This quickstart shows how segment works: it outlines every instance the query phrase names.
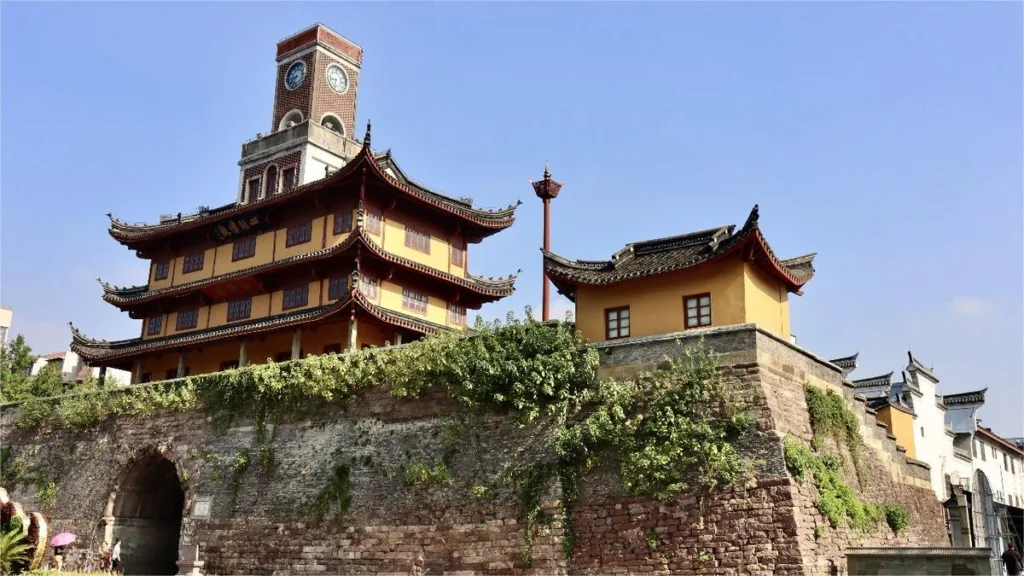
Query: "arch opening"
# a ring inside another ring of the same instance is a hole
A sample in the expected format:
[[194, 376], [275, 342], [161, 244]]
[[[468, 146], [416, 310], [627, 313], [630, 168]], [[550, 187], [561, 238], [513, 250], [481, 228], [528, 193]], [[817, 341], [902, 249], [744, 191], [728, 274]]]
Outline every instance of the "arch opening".
[[278, 130], [285, 130], [303, 122], [303, 115], [301, 111], [297, 109], [293, 109], [286, 114], [282, 119], [278, 127]]
[[321, 120], [321, 125], [328, 130], [332, 131], [342, 136], [345, 136], [345, 132], [344, 125], [338, 117], [332, 114], [326, 114]]
[[132, 464], [116, 493], [113, 508], [114, 523], [113, 538], [121, 538], [121, 556], [125, 572], [131, 574], [173, 575], [178, 573], [177, 563], [184, 502], [184, 492], [174, 462], [155, 452], [146, 455]]

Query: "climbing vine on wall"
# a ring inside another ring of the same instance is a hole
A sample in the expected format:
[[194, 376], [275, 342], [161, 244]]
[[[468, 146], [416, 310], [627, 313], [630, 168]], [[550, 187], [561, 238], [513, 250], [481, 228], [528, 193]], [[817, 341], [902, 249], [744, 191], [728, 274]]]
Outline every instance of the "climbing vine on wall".
[[784, 456], [789, 473], [800, 483], [811, 477], [818, 490], [817, 508], [834, 529], [845, 524], [862, 531], [872, 530], [885, 520], [895, 534], [904, 531], [909, 524], [909, 512], [903, 507], [894, 503], [878, 504], [859, 499], [853, 488], [842, 480], [844, 462], [841, 456], [828, 452], [826, 439], [832, 438], [838, 447], [844, 447], [849, 451], [856, 476], [860, 480], [863, 474], [860, 458], [862, 445], [859, 429], [859, 421], [842, 396], [831, 391], [824, 391], [805, 383], [805, 395], [813, 434], [811, 448], [791, 438], [784, 439]]
[[[556, 518], [561, 522], [566, 556], [570, 559], [575, 540], [570, 504], [579, 498], [579, 477], [603, 459], [617, 464], [626, 492], [668, 500], [685, 493], [696, 493], [700, 499], [718, 487], [743, 479], [750, 468], [734, 447], [737, 440], [750, 430], [751, 418], [738, 411], [727, 392], [714, 354], [700, 342], [678, 359], [669, 359], [662, 368], [625, 382], [610, 380], [596, 382], [597, 354], [569, 324], [539, 323], [528, 316], [522, 321], [510, 315], [504, 324], [477, 324], [474, 334], [442, 334], [400, 347], [375, 348], [341, 355], [312, 356], [292, 362], [257, 364], [238, 369], [158, 383], [31, 401], [30, 416], [22, 415], [18, 425], [33, 427], [45, 424], [81, 430], [113, 416], [143, 416], [164, 411], [205, 410], [218, 430], [224, 430], [241, 416], [254, 420], [255, 459], [264, 473], [274, 468], [272, 445], [278, 424], [322, 408], [327, 403], [342, 402], [366, 388], [384, 386], [397, 398], [416, 398], [432, 387], [441, 389], [469, 412], [506, 416], [523, 425], [545, 416], [556, 426], [546, 460], [521, 462], [511, 480], [519, 494], [523, 520], [527, 525], [524, 557], [528, 563], [536, 527], [542, 520], [542, 496], [557, 483], [560, 495]], [[322, 519], [332, 511], [343, 517], [351, 501], [348, 467], [338, 466], [307, 509], [313, 517]], [[400, 480], [409, 486], [448, 487], [451, 473], [445, 459], [435, 462], [411, 462], [402, 471]], [[244, 450], [232, 462], [230, 509], [234, 508], [242, 478], [250, 466], [250, 451]], [[487, 487], [475, 491], [486, 496]]]
[[863, 473], [860, 462], [861, 442], [859, 420], [847, 404], [844, 397], [830, 390], [825, 391], [808, 383], [803, 386], [813, 435], [812, 446], [819, 451], [824, 448], [826, 439], [833, 439], [838, 446], [847, 448], [859, 481]]

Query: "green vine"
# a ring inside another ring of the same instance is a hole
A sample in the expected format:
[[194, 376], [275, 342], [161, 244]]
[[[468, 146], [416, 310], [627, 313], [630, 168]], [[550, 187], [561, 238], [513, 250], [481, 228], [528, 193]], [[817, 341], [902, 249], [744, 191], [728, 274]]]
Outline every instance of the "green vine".
[[840, 446], [845, 446], [850, 455], [859, 482], [862, 480], [863, 473], [860, 461], [860, 454], [862, 445], [860, 433], [860, 423], [856, 415], [849, 407], [844, 397], [830, 390], [824, 391], [810, 384], [805, 384], [804, 388], [810, 421], [813, 432], [812, 445], [814, 449], [820, 451], [824, 448], [826, 439], [831, 438]]
[[240, 451], [235, 457], [232, 463], [232, 470], [230, 492], [229, 509], [233, 512], [237, 503], [237, 499], [242, 479], [250, 465], [250, 455], [248, 451]]
[[443, 487], [451, 484], [450, 472], [444, 460], [438, 460], [434, 466], [433, 466], [416, 459], [403, 467], [401, 481], [405, 486], [416, 487]]
[[336, 513], [336, 518], [341, 519], [347, 512], [351, 503], [350, 469], [344, 465], [337, 465], [328, 483], [306, 507], [307, 514], [311, 516], [317, 524], [321, 523], [332, 510]]
[[819, 494], [816, 506], [818, 510], [828, 521], [832, 528], [837, 528], [845, 523], [854, 528], [865, 532], [876, 528], [884, 518], [896, 534], [906, 529], [909, 523], [909, 512], [901, 506], [896, 504], [881, 505], [865, 501], [857, 497], [852, 487], [843, 482], [840, 475], [843, 467], [842, 460], [830, 454], [816, 454], [805, 445], [787, 436], [784, 440], [784, 456], [789, 473], [801, 484], [809, 477], [813, 479]]
[[42, 509], [47, 510], [51, 509], [56, 499], [58, 488], [56, 481], [52, 479], [48, 481], [40, 477], [37, 481], [37, 498]]
[[525, 526], [523, 560], [526, 567], [530, 567], [532, 563], [533, 542], [538, 526], [542, 520], [542, 499], [545, 492], [548, 488], [557, 470], [556, 464], [551, 462], [539, 462], [524, 465], [512, 472], [518, 488], [520, 503], [520, 520]]

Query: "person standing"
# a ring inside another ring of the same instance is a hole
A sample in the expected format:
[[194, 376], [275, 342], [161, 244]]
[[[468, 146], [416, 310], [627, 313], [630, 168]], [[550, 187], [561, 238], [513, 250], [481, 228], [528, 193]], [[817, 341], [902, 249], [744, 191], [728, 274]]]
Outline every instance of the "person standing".
[[1019, 576], [1024, 568], [1024, 563], [1019, 552], [1015, 548], [1014, 544], [1011, 543], [1001, 557], [1001, 559], [1005, 566], [1007, 575], [1012, 576]]
[[63, 546], [58, 546], [54, 548], [54, 552], [53, 559], [54, 557], [55, 570], [59, 572], [63, 569]]
[[115, 540], [113, 548], [111, 552], [111, 571], [117, 572], [122, 569], [121, 558], [121, 539], [119, 538]]

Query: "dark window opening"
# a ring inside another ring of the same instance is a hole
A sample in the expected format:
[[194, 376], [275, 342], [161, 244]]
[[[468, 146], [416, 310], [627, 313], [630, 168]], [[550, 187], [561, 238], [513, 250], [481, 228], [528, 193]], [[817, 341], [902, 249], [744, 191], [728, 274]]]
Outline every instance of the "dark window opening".
[[293, 288], [285, 290], [283, 296], [282, 309], [286, 310], [304, 306], [308, 304], [309, 284], [303, 284], [303, 285]]
[[196, 329], [198, 322], [198, 309], [191, 309], [193, 310], [178, 312], [176, 320], [176, 330]]
[[162, 316], [156, 316], [148, 319], [148, 324], [147, 335], [155, 335], [160, 333], [162, 329]]
[[183, 263], [183, 273], [189, 273], [202, 270], [204, 266], [205, 256], [205, 251], [201, 251], [185, 256]]
[[155, 264], [154, 280], [163, 280], [168, 278], [169, 274], [169, 270], [170, 266], [168, 261], [160, 262]]
[[308, 242], [311, 240], [312, 227], [312, 222], [307, 222], [305, 223], [288, 227], [286, 233], [286, 247], [290, 247]]
[[251, 236], [239, 240], [234, 243], [232, 251], [232, 261], [236, 261], [252, 257], [256, 254], [256, 236]]
[[249, 318], [251, 314], [251, 298], [236, 299], [228, 303], [227, 320], [230, 321]]

